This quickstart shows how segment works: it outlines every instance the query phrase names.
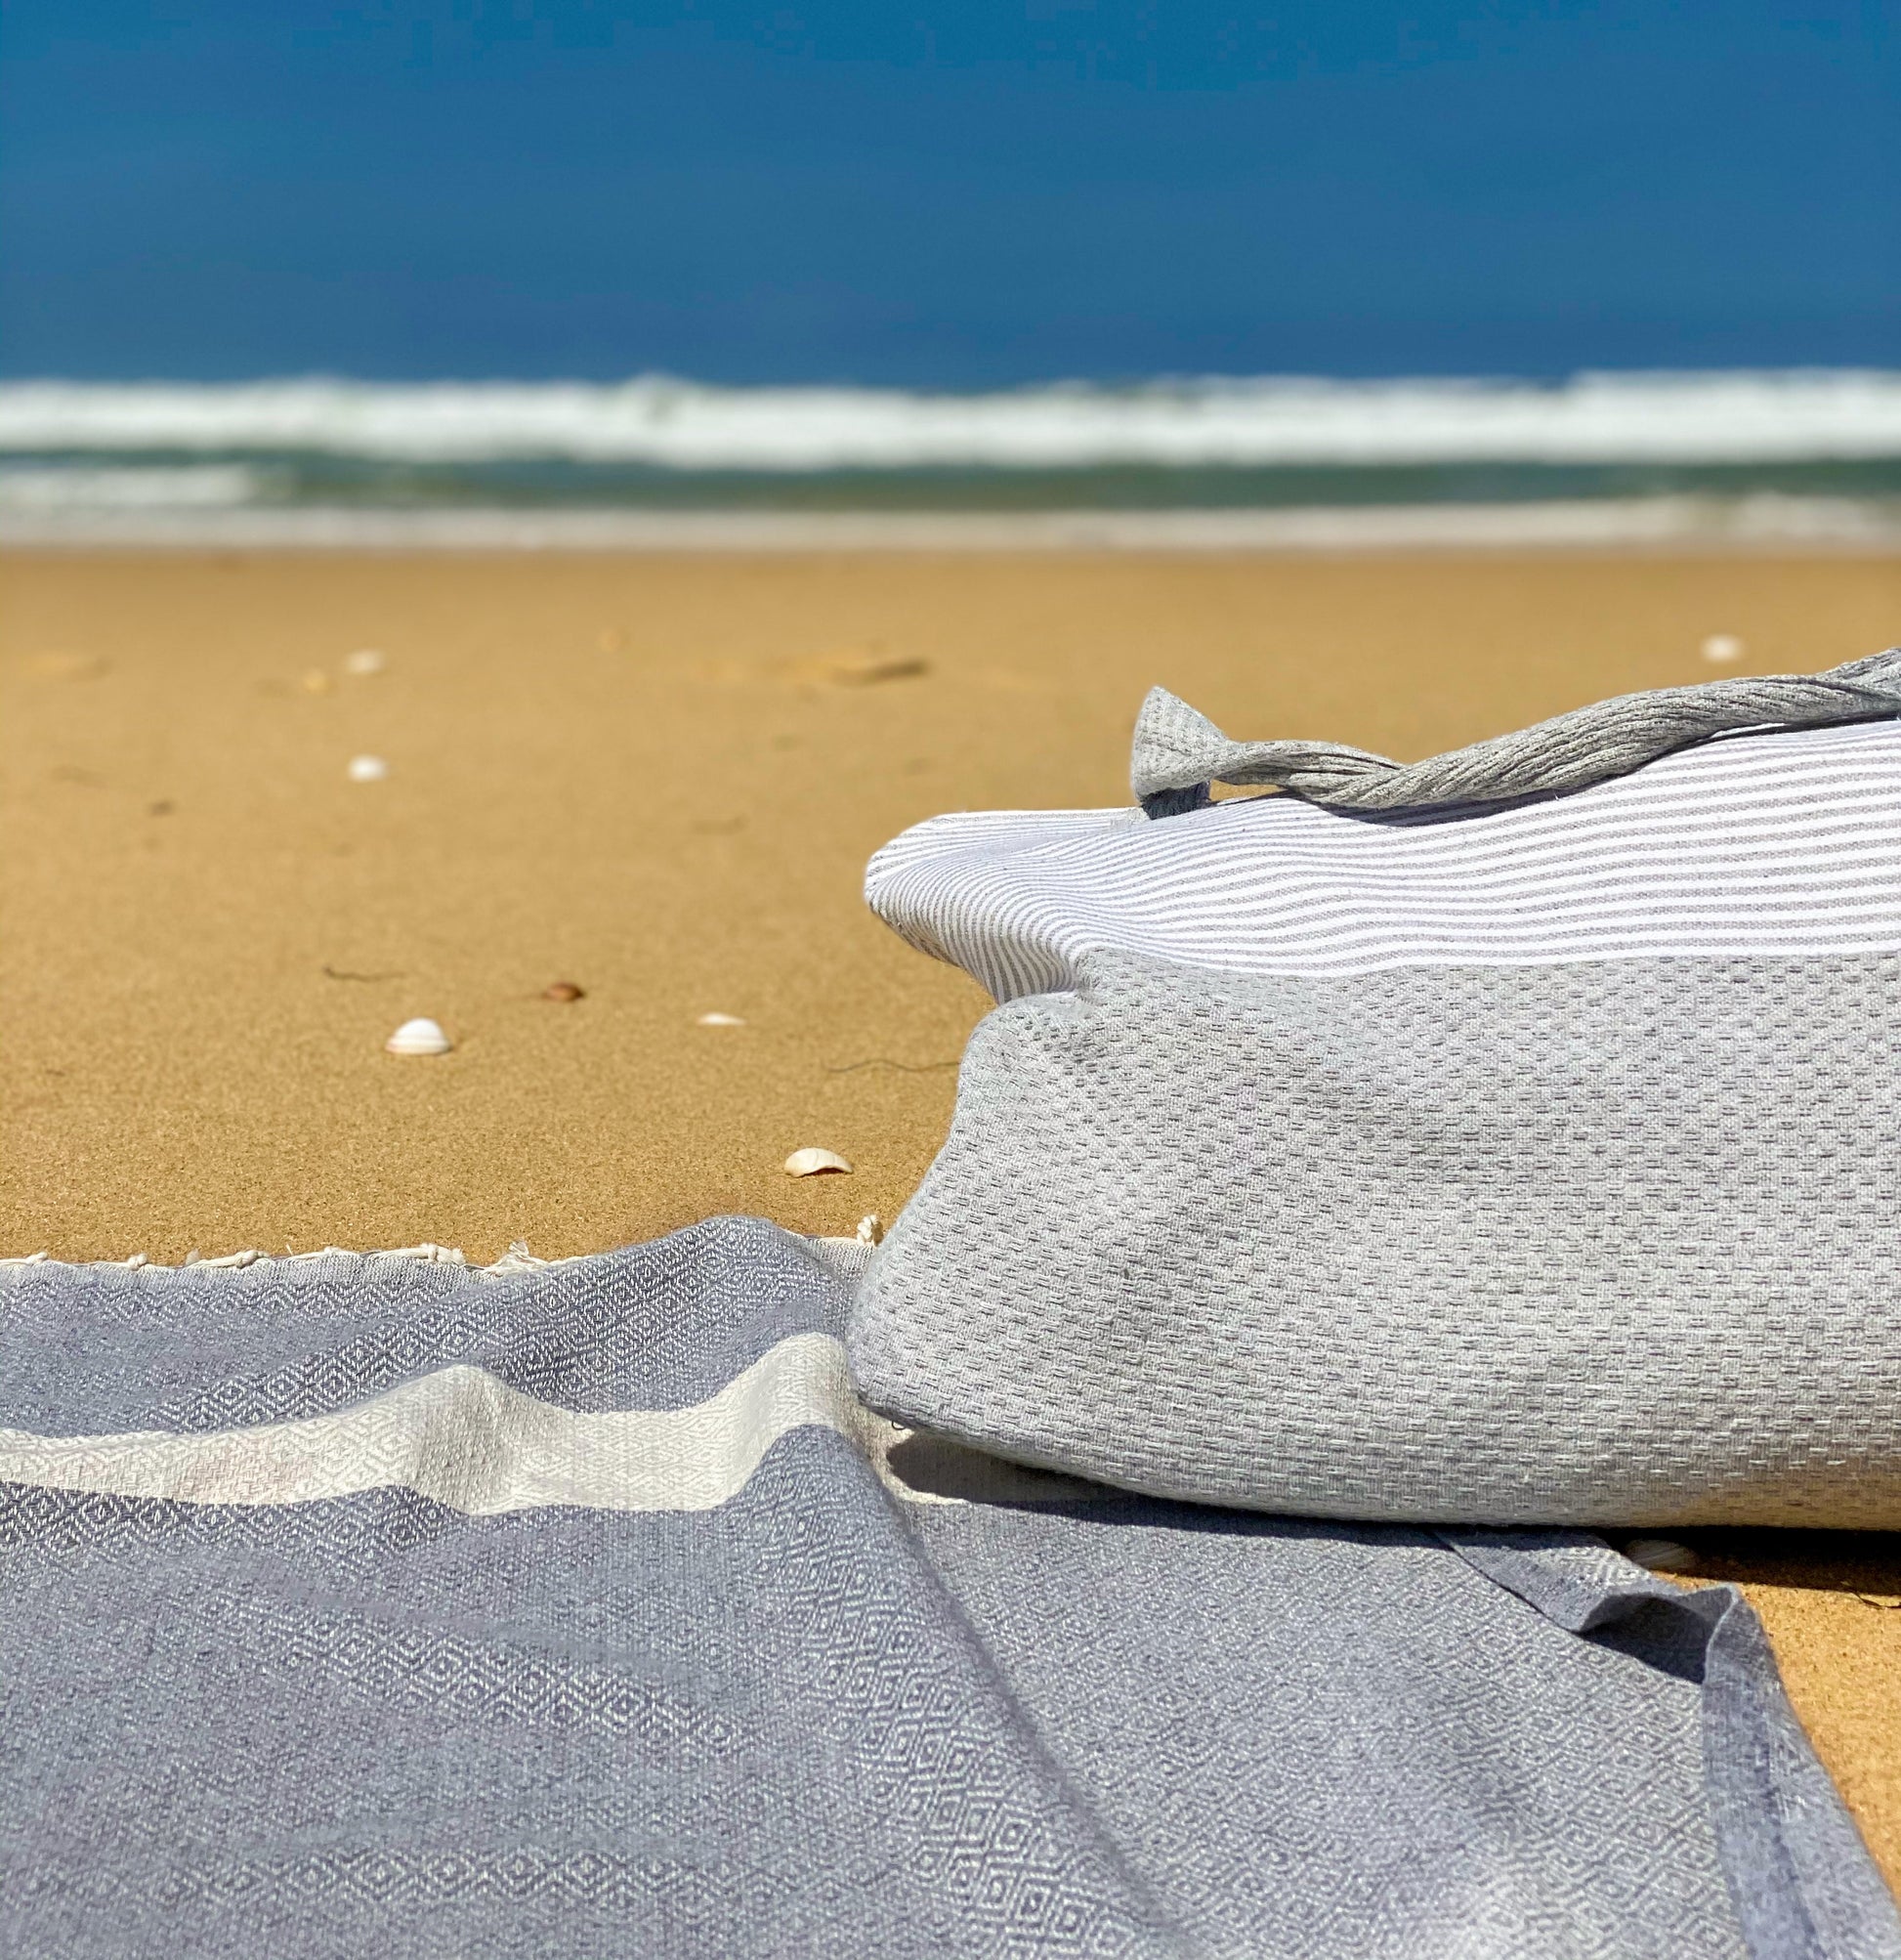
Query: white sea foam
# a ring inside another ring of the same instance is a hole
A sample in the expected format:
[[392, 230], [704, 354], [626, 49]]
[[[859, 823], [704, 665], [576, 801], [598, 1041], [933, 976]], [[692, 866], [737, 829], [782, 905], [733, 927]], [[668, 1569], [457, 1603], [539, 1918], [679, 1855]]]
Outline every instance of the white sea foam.
[[1085, 467], [1104, 464], [1382, 466], [1454, 462], [1711, 464], [1901, 457], [1901, 371], [1825, 370], [1584, 374], [1560, 385], [1473, 380], [1337, 381], [1283, 377], [1158, 382], [1120, 390], [1077, 384], [967, 396], [838, 388], [716, 388], [651, 376], [616, 385], [490, 383], [413, 386], [315, 379], [219, 385], [0, 383], [0, 452], [309, 452], [412, 462], [465, 463], [522, 458], [784, 472], [856, 467]]
[[1758, 494], [1741, 497], [1675, 496], [1265, 509], [977, 512], [654, 510], [573, 508], [537, 511], [459, 508], [49, 509], [31, 513], [0, 508], [0, 546], [635, 552], [1349, 552], [1367, 550], [1564, 549], [1895, 551], [1901, 544], [1901, 501]]
[[171, 467], [139, 466], [118, 468], [0, 466], [0, 512], [46, 513], [107, 511], [231, 509], [254, 502], [268, 486], [265, 473], [238, 464], [205, 464]]

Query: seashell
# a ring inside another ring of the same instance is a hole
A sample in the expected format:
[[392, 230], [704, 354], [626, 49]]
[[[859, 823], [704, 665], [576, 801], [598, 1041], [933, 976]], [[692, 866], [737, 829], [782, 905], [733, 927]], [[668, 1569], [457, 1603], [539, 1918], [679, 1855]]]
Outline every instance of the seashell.
[[585, 997], [585, 990], [571, 981], [556, 981], [542, 990], [541, 998], [547, 1001], [567, 1003], [579, 1001]]
[[862, 1217], [856, 1229], [855, 1237], [859, 1243], [873, 1246], [880, 1244], [884, 1236], [884, 1227], [879, 1214], [871, 1214]]
[[697, 1025], [706, 1027], [741, 1027], [747, 1024], [741, 1017], [719, 1011], [709, 1011], [697, 1017]]
[[805, 1147], [794, 1151], [785, 1161], [783, 1168], [786, 1174], [797, 1177], [824, 1174], [851, 1173], [853, 1166], [840, 1155], [827, 1149], [813, 1147]]
[[387, 665], [386, 657], [378, 650], [362, 649], [351, 653], [345, 659], [343, 664], [345, 672], [355, 677], [369, 677], [383, 672]]
[[1686, 1573], [1696, 1570], [1700, 1562], [1696, 1554], [1688, 1547], [1676, 1541], [1655, 1537], [1641, 1537], [1626, 1542], [1625, 1555], [1647, 1570], [1673, 1573]]
[[386, 1049], [393, 1054], [407, 1056], [433, 1056], [448, 1052], [452, 1045], [439, 1023], [427, 1017], [417, 1017], [406, 1021], [395, 1031], [385, 1044]]
[[388, 762], [380, 756], [364, 754], [354, 757], [348, 765], [347, 772], [350, 781], [357, 783], [371, 783], [385, 780], [389, 772]]
[[326, 694], [332, 691], [334, 684], [328, 674], [320, 669], [310, 669], [301, 676], [300, 685], [305, 692], [315, 695]]
[[1724, 632], [1706, 637], [1701, 646], [1702, 658], [1707, 661], [1719, 664], [1730, 663], [1742, 658], [1745, 652], [1745, 644], [1739, 637]]

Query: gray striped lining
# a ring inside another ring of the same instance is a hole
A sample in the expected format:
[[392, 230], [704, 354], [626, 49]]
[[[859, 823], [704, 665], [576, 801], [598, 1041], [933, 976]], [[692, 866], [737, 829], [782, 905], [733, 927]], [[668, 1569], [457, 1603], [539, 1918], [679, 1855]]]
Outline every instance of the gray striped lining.
[[966, 813], [936, 818], [904, 833], [871, 859], [866, 888], [871, 908], [915, 947], [969, 969], [999, 1000], [1072, 987], [1080, 959], [1107, 950], [1250, 973], [1345, 974], [1430, 964], [1510, 965], [1650, 957], [1799, 956], [1901, 951], [1901, 723], [1886, 721], [1716, 740], [1564, 796], [1471, 810], [1365, 817], [1283, 795], [1224, 803], [1154, 823], [1132, 810]]

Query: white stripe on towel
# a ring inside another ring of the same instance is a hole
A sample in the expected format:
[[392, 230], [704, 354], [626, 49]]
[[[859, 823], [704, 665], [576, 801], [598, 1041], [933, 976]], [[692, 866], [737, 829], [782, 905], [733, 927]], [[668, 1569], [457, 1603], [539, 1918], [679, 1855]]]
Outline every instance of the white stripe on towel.
[[1074, 986], [1076, 959], [1094, 949], [1115, 949], [1222, 969], [1325, 975], [1426, 964], [1536, 964], [1640, 957], [1846, 954], [1901, 950], [1901, 723], [1888, 721], [1720, 739], [1567, 796], [1504, 807], [1376, 819], [1332, 811], [1282, 794], [1150, 822], [1134, 810], [970, 813], [939, 817], [906, 831], [870, 860], [866, 894], [873, 910], [916, 947], [968, 969], [999, 1000]]
[[275, 1506], [337, 1498], [385, 1487], [404, 1487], [467, 1514], [490, 1514], [562, 1505], [630, 1512], [696, 1511], [713, 1509], [741, 1491], [777, 1440], [802, 1426], [827, 1427], [855, 1442], [895, 1489], [884, 1459], [906, 1432], [864, 1410], [851, 1390], [841, 1343], [816, 1332], [787, 1338], [707, 1400], [680, 1410], [576, 1413], [523, 1394], [481, 1368], [457, 1365], [410, 1381], [353, 1408], [303, 1420], [218, 1432], [142, 1432], [63, 1438], [0, 1428], [0, 1483], [203, 1505]]

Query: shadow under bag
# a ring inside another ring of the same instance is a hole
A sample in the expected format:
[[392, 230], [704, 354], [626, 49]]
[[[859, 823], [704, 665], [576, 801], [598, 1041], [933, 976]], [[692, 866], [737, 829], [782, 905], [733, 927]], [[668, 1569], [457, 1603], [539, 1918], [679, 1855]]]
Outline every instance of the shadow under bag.
[[[1331, 1517], [1538, 1524], [1755, 1523], [1901, 1528], [1901, 652], [1814, 676], [1763, 677], [1627, 697], [1408, 767], [1330, 744], [1238, 744], [1159, 689], [1137, 724], [1134, 811], [983, 814], [920, 825], [872, 860], [869, 900], [911, 942], [973, 970], [1002, 1001], [971, 1039], [949, 1142], [872, 1262], [849, 1330], [854, 1379], [874, 1408], [1012, 1458], [1160, 1495]], [[1211, 804], [1209, 782], [1270, 784], [1288, 794]]]

